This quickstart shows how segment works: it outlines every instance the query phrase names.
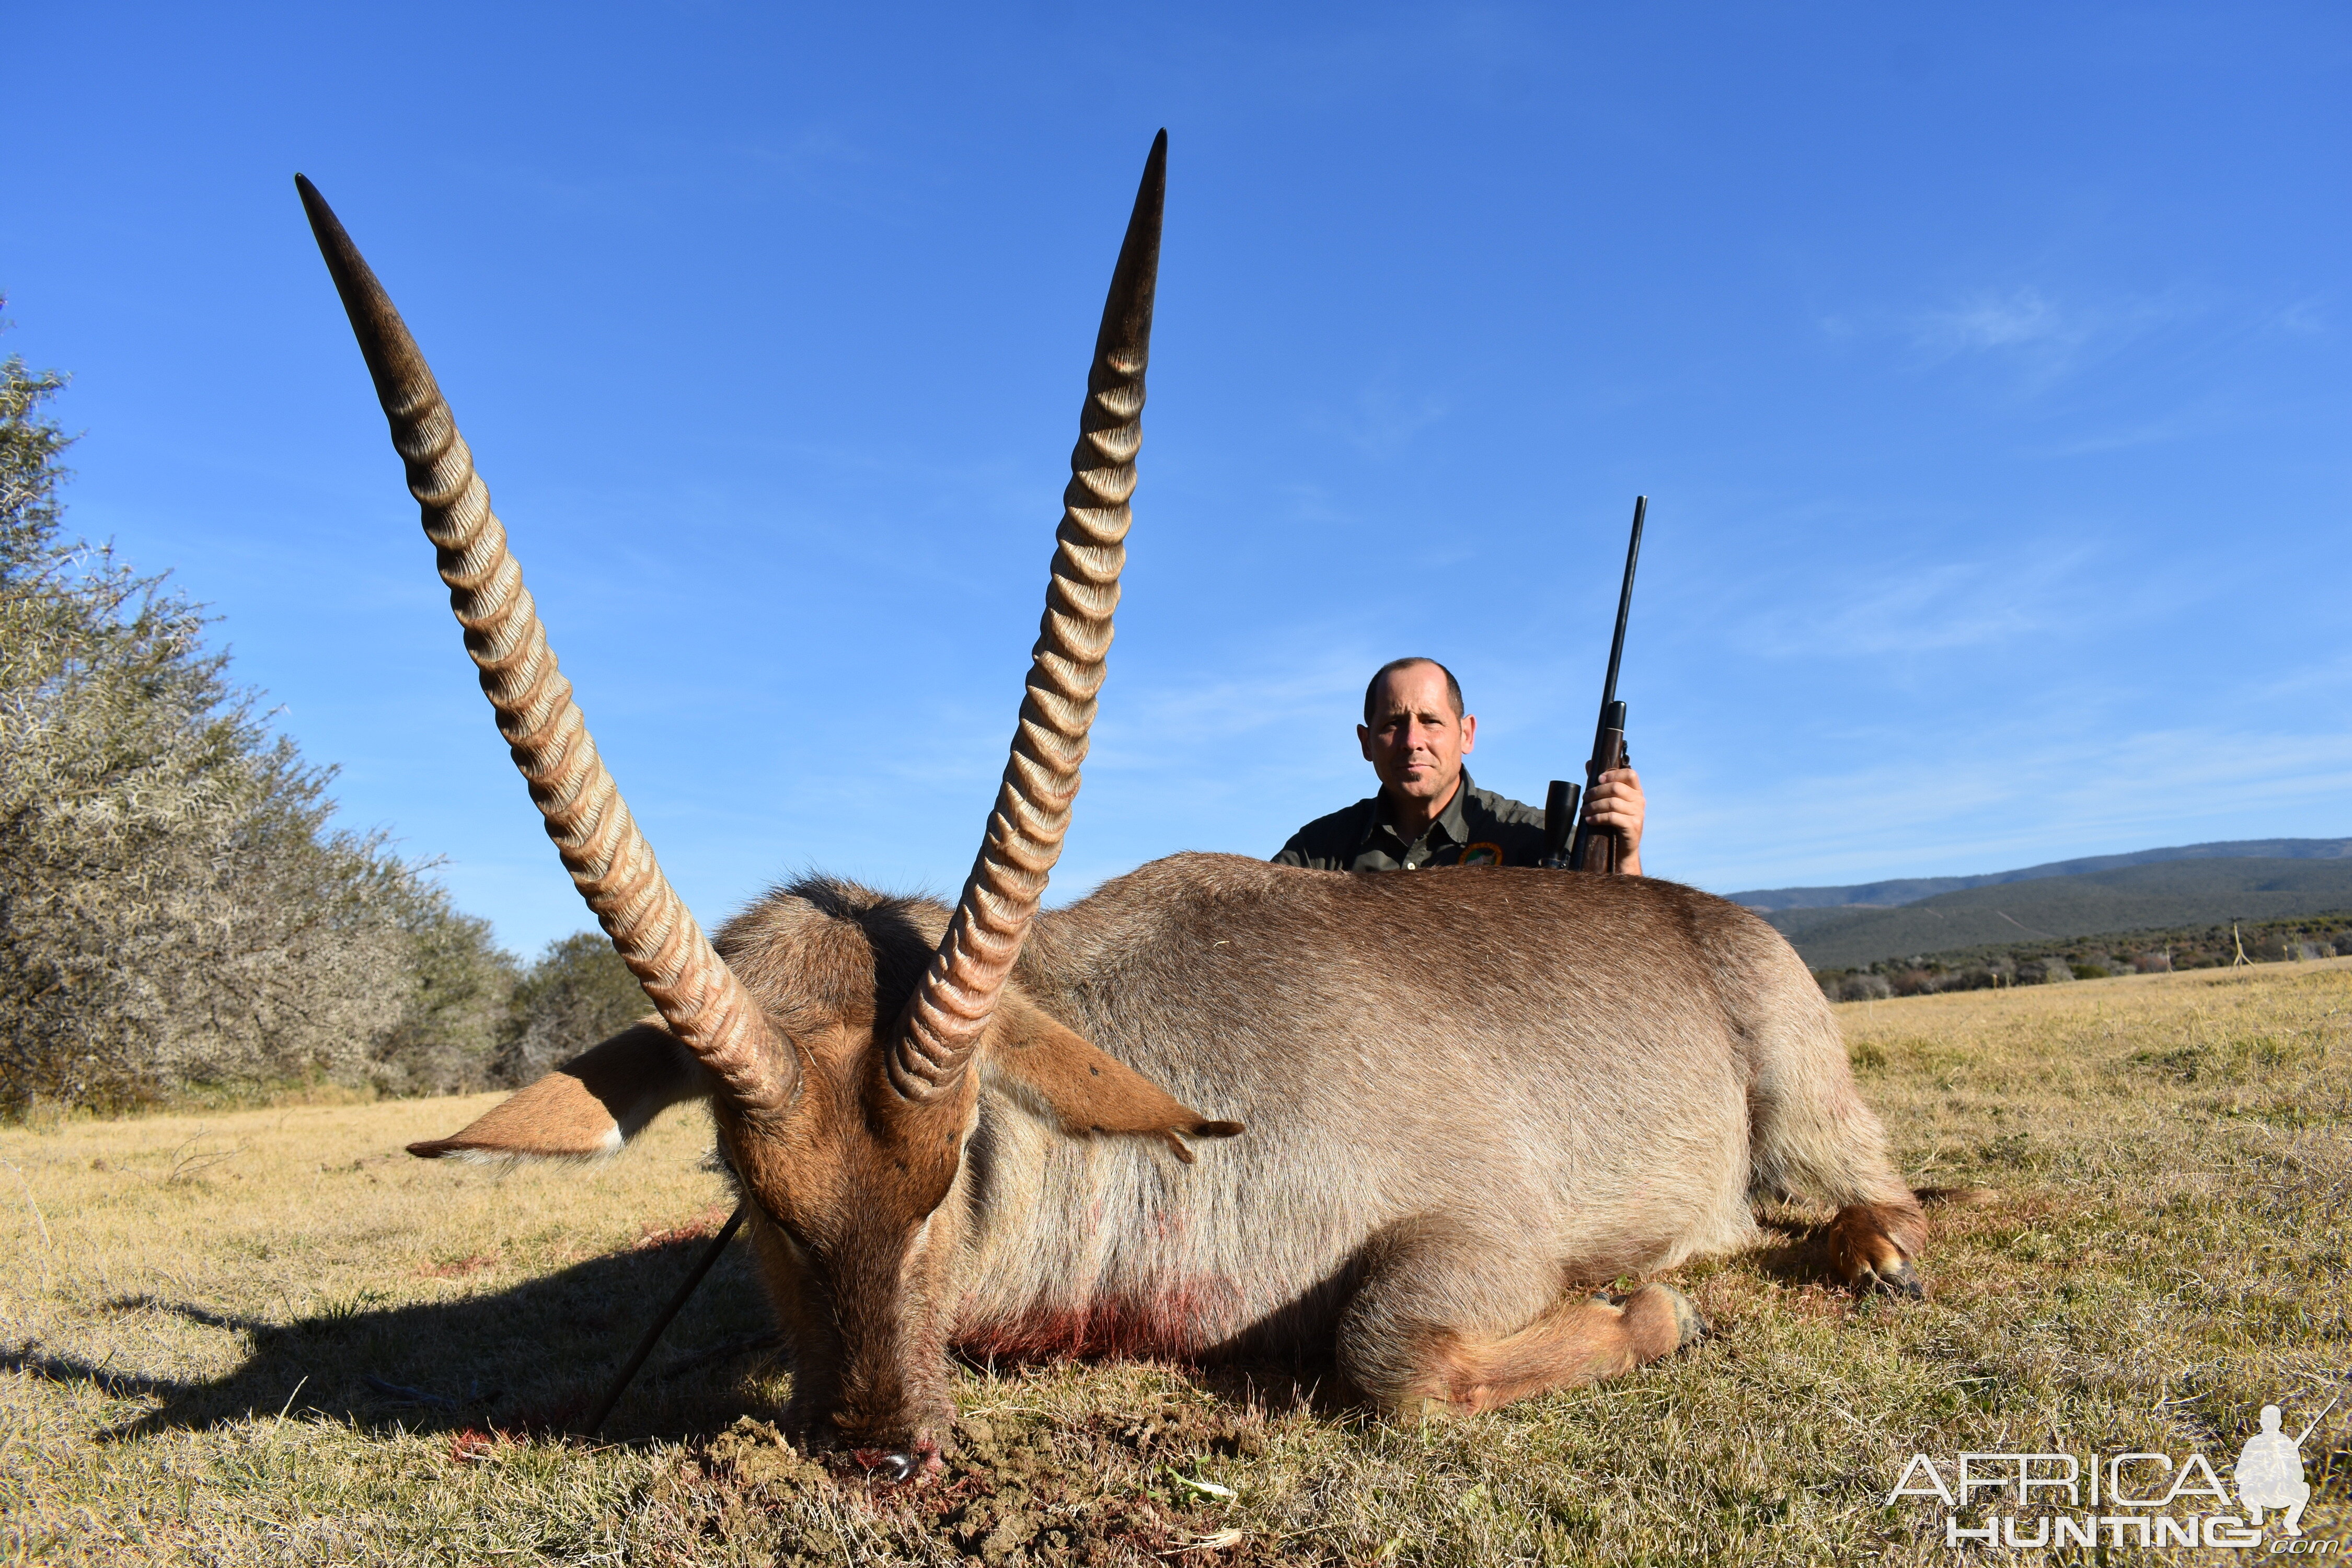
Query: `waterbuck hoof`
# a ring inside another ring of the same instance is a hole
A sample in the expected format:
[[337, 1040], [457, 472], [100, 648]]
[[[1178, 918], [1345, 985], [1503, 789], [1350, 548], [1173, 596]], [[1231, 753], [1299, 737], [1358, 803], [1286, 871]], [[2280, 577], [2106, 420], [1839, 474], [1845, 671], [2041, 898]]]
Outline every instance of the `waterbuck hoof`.
[[1630, 1317], [1638, 1314], [1654, 1324], [1659, 1305], [1664, 1307], [1671, 1319], [1676, 1339], [1671, 1348], [1648, 1352], [1656, 1355], [1669, 1355], [1684, 1350], [1707, 1335], [1709, 1328], [1691, 1300], [1676, 1288], [1661, 1282], [1646, 1286], [1623, 1298], [1620, 1309]]
[[1673, 1311], [1677, 1332], [1676, 1351], [1685, 1349], [1707, 1336], [1711, 1331], [1693, 1301], [1684, 1293], [1670, 1286], [1660, 1284], [1649, 1288], [1664, 1294]]

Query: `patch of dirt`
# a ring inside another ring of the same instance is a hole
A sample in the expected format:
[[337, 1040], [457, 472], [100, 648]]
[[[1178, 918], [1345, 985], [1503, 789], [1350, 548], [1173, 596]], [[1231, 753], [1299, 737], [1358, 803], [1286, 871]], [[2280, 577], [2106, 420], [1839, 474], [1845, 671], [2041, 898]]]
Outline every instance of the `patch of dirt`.
[[977, 1563], [985, 1568], [1083, 1568], [1169, 1560], [1202, 1547], [1202, 1563], [1259, 1564], [1283, 1561], [1275, 1546], [1228, 1529], [1216, 1482], [1187, 1484], [1203, 1458], [1254, 1458], [1268, 1452], [1264, 1413], [1171, 1397], [1150, 1406], [1093, 1415], [1075, 1425], [1055, 1425], [1003, 1415], [976, 1416], [960, 1424], [942, 1474], [902, 1486], [874, 1480], [846, 1456], [803, 1454], [769, 1423], [748, 1416], [698, 1448], [656, 1489], [664, 1504], [697, 1521], [701, 1535], [738, 1542], [755, 1537], [783, 1564], [838, 1563], [856, 1543], [913, 1562]]
[[464, 1258], [444, 1262], [427, 1264], [420, 1267], [418, 1272], [422, 1277], [442, 1279], [461, 1278], [478, 1271], [497, 1267], [501, 1262], [498, 1257], [487, 1254], [475, 1254]]

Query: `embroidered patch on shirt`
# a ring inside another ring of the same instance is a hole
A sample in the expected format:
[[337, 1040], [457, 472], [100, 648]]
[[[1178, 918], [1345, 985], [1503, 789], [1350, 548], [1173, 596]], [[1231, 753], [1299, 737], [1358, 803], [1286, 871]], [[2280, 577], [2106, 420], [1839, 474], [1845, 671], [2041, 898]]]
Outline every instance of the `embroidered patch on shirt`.
[[1500, 846], [1491, 842], [1480, 842], [1466, 846], [1456, 864], [1460, 866], [1501, 865], [1504, 858]]

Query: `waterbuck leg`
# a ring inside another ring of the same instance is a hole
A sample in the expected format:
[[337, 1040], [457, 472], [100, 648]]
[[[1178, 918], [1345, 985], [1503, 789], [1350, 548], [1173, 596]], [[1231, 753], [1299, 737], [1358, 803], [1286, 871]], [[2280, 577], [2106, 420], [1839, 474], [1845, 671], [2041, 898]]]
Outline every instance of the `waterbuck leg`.
[[1627, 1297], [1621, 1306], [1589, 1296], [1563, 1301], [1517, 1332], [1496, 1340], [1480, 1340], [1447, 1331], [1431, 1337], [1421, 1375], [1394, 1406], [1407, 1415], [1474, 1414], [1554, 1388], [1580, 1386], [1612, 1378], [1673, 1353], [1706, 1333], [1706, 1326], [1687, 1297], [1669, 1285], [1653, 1283]]
[[1369, 1401], [1402, 1415], [1466, 1414], [1486, 1410], [1544, 1391], [1600, 1382], [1675, 1352], [1706, 1331], [1689, 1299], [1669, 1286], [1654, 1283], [1614, 1305], [1580, 1289], [1559, 1296], [1559, 1270], [1494, 1247], [1430, 1237], [1378, 1260], [1343, 1314], [1338, 1345], [1341, 1368]]
[[1925, 1242], [1926, 1222], [1916, 1201], [1904, 1202], [1853, 1205], [1841, 1208], [1827, 1231], [1826, 1240], [1831, 1266], [1844, 1282], [1855, 1289], [1874, 1289], [1920, 1300], [1925, 1293], [1911, 1261]]

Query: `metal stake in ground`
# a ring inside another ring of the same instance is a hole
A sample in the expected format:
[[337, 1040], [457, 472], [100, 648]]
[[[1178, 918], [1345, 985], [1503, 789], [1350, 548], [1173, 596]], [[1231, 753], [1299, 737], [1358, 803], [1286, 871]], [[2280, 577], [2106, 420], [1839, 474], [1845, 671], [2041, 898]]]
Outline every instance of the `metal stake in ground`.
[[668, 1327], [713, 1266], [745, 1219], [748, 1210], [748, 1201], [740, 1204], [658, 1317], [650, 1327], [597, 1407], [585, 1428], [587, 1436], [594, 1437]]

